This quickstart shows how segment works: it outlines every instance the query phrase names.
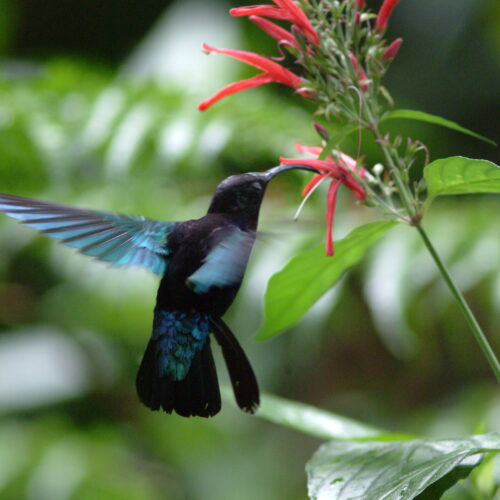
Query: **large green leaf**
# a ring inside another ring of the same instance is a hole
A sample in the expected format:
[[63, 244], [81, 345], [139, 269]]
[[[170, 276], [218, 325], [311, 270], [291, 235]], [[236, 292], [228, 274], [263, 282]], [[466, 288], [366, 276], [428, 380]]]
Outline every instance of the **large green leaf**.
[[446, 158], [437, 160], [429, 164], [424, 170], [424, 177], [427, 183], [428, 197], [426, 204], [427, 208], [434, 198], [441, 195], [450, 195], [484, 193], [500, 193], [500, 167], [491, 162], [484, 160], [471, 159], [459, 156]]
[[321, 446], [306, 466], [310, 499], [325, 500], [409, 500], [415, 498], [436, 499], [457, 481], [467, 475], [481, 460], [483, 452], [500, 451], [500, 432], [448, 440], [419, 440], [387, 443], [375, 442], [331, 442]]
[[335, 257], [326, 257], [323, 245], [299, 254], [292, 259], [285, 267], [270, 279], [265, 297], [265, 316], [264, 323], [257, 336], [258, 340], [267, 339], [281, 332], [297, 322], [304, 314], [326, 291], [330, 289], [345, 271], [359, 262], [368, 249], [389, 229], [397, 223], [390, 221], [378, 221], [361, 226], [352, 231], [346, 238], [335, 243]]
[[412, 110], [403, 109], [399, 110], [393, 110], [384, 115], [383, 121], [390, 119], [411, 119], [421, 121], [438, 125], [463, 133], [484, 141], [490, 143], [488, 144], [496, 145], [495, 141], [491, 140], [456, 123], [450, 120], [434, 115], [420, 111]]

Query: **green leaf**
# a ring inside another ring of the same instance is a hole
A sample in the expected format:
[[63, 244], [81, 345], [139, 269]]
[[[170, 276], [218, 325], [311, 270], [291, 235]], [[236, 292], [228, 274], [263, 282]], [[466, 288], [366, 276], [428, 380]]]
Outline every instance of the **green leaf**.
[[[272, 395], [268, 393], [261, 393], [261, 403], [255, 415], [266, 420], [321, 439], [376, 441], [397, 441], [414, 439], [416, 437], [406, 434], [389, 432], [349, 418], [345, 417], [305, 404]], [[224, 401], [235, 406], [233, 391], [229, 385], [221, 385], [221, 393]]]
[[434, 115], [420, 111], [400, 109], [402, 110], [396, 110], [389, 112], [383, 116], [382, 121], [390, 119], [411, 119], [436, 124], [471, 136], [484, 141], [496, 147], [496, 142], [464, 127], [450, 120]]
[[449, 489], [453, 486], [460, 480], [467, 478], [474, 468], [481, 464], [483, 462], [484, 454], [478, 454], [469, 457], [454, 468], [440, 479], [426, 488], [422, 493], [418, 494], [415, 498], [419, 500], [435, 500], [439, 498]]
[[424, 170], [424, 177], [427, 183], [428, 197], [426, 204], [426, 209], [435, 197], [443, 195], [473, 194], [476, 193], [500, 193], [500, 167], [491, 162], [485, 160], [469, 159], [464, 157], [457, 156], [437, 160], [429, 164]]
[[270, 279], [265, 297], [265, 311], [264, 323], [256, 338], [262, 340], [270, 338], [296, 323], [305, 313], [326, 291], [330, 289], [345, 271], [359, 262], [370, 247], [389, 229], [398, 223], [392, 221], [378, 221], [361, 226], [352, 231], [347, 237], [335, 243], [335, 257], [325, 257], [324, 244], [299, 254], [292, 259], [285, 267]]
[[457, 481], [467, 476], [473, 468], [479, 464], [483, 453], [492, 451], [496, 452], [500, 451], [500, 432], [447, 440], [419, 440], [387, 443], [375, 442], [331, 442], [321, 446], [306, 466], [310, 499], [327, 500], [409, 500], [414, 498], [429, 499], [436, 499]]
[[256, 415], [267, 420], [322, 439], [354, 440], [359, 439], [366, 440], [391, 441], [414, 438], [411, 436], [393, 433], [373, 427], [355, 420], [322, 410], [312, 406], [264, 393], [261, 398], [261, 404]]

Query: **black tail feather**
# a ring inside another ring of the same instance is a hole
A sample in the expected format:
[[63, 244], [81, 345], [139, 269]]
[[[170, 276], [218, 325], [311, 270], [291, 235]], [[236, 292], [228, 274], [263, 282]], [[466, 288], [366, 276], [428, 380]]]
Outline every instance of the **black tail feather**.
[[211, 351], [209, 337], [205, 345], [195, 356], [188, 373], [182, 381], [175, 381], [165, 376], [159, 376], [156, 349], [156, 340], [150, 339], [136, 378], [136, 387], [139, 398], [144, 405], [155, 411], [161, 408], [168, 413], [174, 411], [180, 415], [187, 417], [192, 416], [210, 417], [218, 413], [221, 407], [221, 401], [218, 380], [214, 362]]
[[221, 348], [228, 370], [236, 400], [239, 407], [243, 410], [250, 413], [254, 413], [258, 407], [260, 401], [258, 384], [254, 373], [249, 361], [235, 336], [221, 318], [211, 318], [211, 324], [215, 337]]

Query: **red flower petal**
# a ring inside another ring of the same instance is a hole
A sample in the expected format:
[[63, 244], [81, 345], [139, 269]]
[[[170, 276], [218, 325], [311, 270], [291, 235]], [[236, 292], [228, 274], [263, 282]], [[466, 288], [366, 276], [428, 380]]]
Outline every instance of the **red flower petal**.
[[270, 5], [254, 5], [248, 6], [235, 8], [231, 8], [229, 12], [231, 16], [236, 17], [255, 15], [264, 16], [276, 19], [288, 20], [288, 16], [287, 13], [278, 8], [274, 7]]
[[336, 180], [331, 182], [329, 188], [327, 196], [326, 228], [326, 256], [334, 256], [333, 234], [333, 226], [335, 210], [336, 205], [337, 193], [342, 181], [340, 180]]
[[268, 74], [264, 73], [248, 79], [232, 83], [219, 90], [216, 94], [205, 100], [198, 105], [198, 110], [203, 111], [219, 100], [229, 95], [254, 87], [272, 82], [274, 80]]
[[344, 171], [344, 175], [341, 180], [347, 188], [349, 188], [356, 198], [361, 201], [365, 201], [366, 197], [366, 193], [364, 189], [348, 172]]
[[357, 167], [357, 163], [355, 159], [346, 154], [342, 152], [337, 152], [341, 165], [351, 170], [356, 171]]
[[298, 152], [307, 154], [311, 154], [316, 156], [320, 155], [323, 149], [322, 147], [318, 146], [307, 146], [300, 143], [295, 143], [295, 148]]
[[297, 49], [301, 50], [299, 45], [293, 34], [283, 28], [268, 20], [258, 16], [252, 15], [248, 18], [269, 35], [275, 39], [279, 42], [285, 42], [291, 45]]
[[401, 0], [384, 0], [382, 5], [377, 16], [375, 24], [375, 29], [381, 31], [385, 30], [387, 27], [388, 21], [392, 11], [399, 2]]
[[338, 155], [339, 164], [342, 166], [358, 173], [360, 177], [365, 178], [367, 177], [367, 173], [365, 169], [359, 165], [358, 169], [358, 164], [356, 160], [348, 155], [339, 151], [335, 153]]
[[323, 179], [329, 175], [330, 174], [315, 174], [304, 188], [302, 192], [302, 196], [307, 196], [312, 189]]
[[295, 89], [299, 88], [302, 84], [301, 78], [292, 72], [283, 67], [277, 63], [261, 55], [251, 52], [234, 49], [219, 49], [203, 44], [203, 48], [208, 52], [214, 52], [227, 55], [260, 69], [266, 73], [272, 80], [289, 86]]
[[291, 0], [273, 0], [279, 8], [269, 5], [257, 5], [234, 8], [229, 11], [230, 15], [234, 17], [255, 15], [269, 17], [275, 19], [279, 19], [286, 20], [297, 26], [304, 34], [311, 44], [319, 45], [319, 36], [312, 26], [309, 20], [301, 8]]
[[[367, 174], [365, 169], [360, 166], [358, 170], [358, 165], [355, 159], [344, 153], [339, 151], [334, 152], [338, 158], [338, 165], [343, 168], [354, 171], [357, 171], [361, 178], [366, 178]], [[311, 154], [317, 157], [323, 152], [323, 148], [319, 146], [307, 146], [300, 143], [295, 143], [295, 149], [299, 152], [307, 154]], [[325, 160], [328, 160], [336, 164], [331, 156], [327, 156]]]
[[309, 42], [315, 45], [319, 45], [319, 36], [313, 27], [306, 15], [298, 5], [292, 0], [273, 0], [279, 7], [288, 13], [288, 20], [294, 24], [303, 31]]
[[342, 178], [344, 174], [344, 171], [341, 167], [330, 160], [307, 159], [301, 158], [286, 158], [280, 157], [280, 163], [285, 164], [300, 164], [312, 167], [323, 173], [327, 172], [331, 176], [338, 179]]

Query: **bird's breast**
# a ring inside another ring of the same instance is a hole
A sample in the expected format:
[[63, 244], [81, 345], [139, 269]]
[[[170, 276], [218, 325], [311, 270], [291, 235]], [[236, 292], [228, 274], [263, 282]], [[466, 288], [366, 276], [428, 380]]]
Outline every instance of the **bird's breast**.
[[225, 228], [231, 225], [225, 220], [211, 215], [195, 221], [188, 221], [169, 237], [168, 245], [171, 252], [169, 256], [166, 271], [160, 283], [157, 298], [157, 306], [165, 310], [188, 311], [194, 310], [204, 313], [222, 316], [232, 303], [241, 285], [241, 280], [237, 283], [222, 287], [216, 286], [208, 288], [204, 293], [196, 292], [188, 280], [204, 263], [207, 256], [217, 243]]

